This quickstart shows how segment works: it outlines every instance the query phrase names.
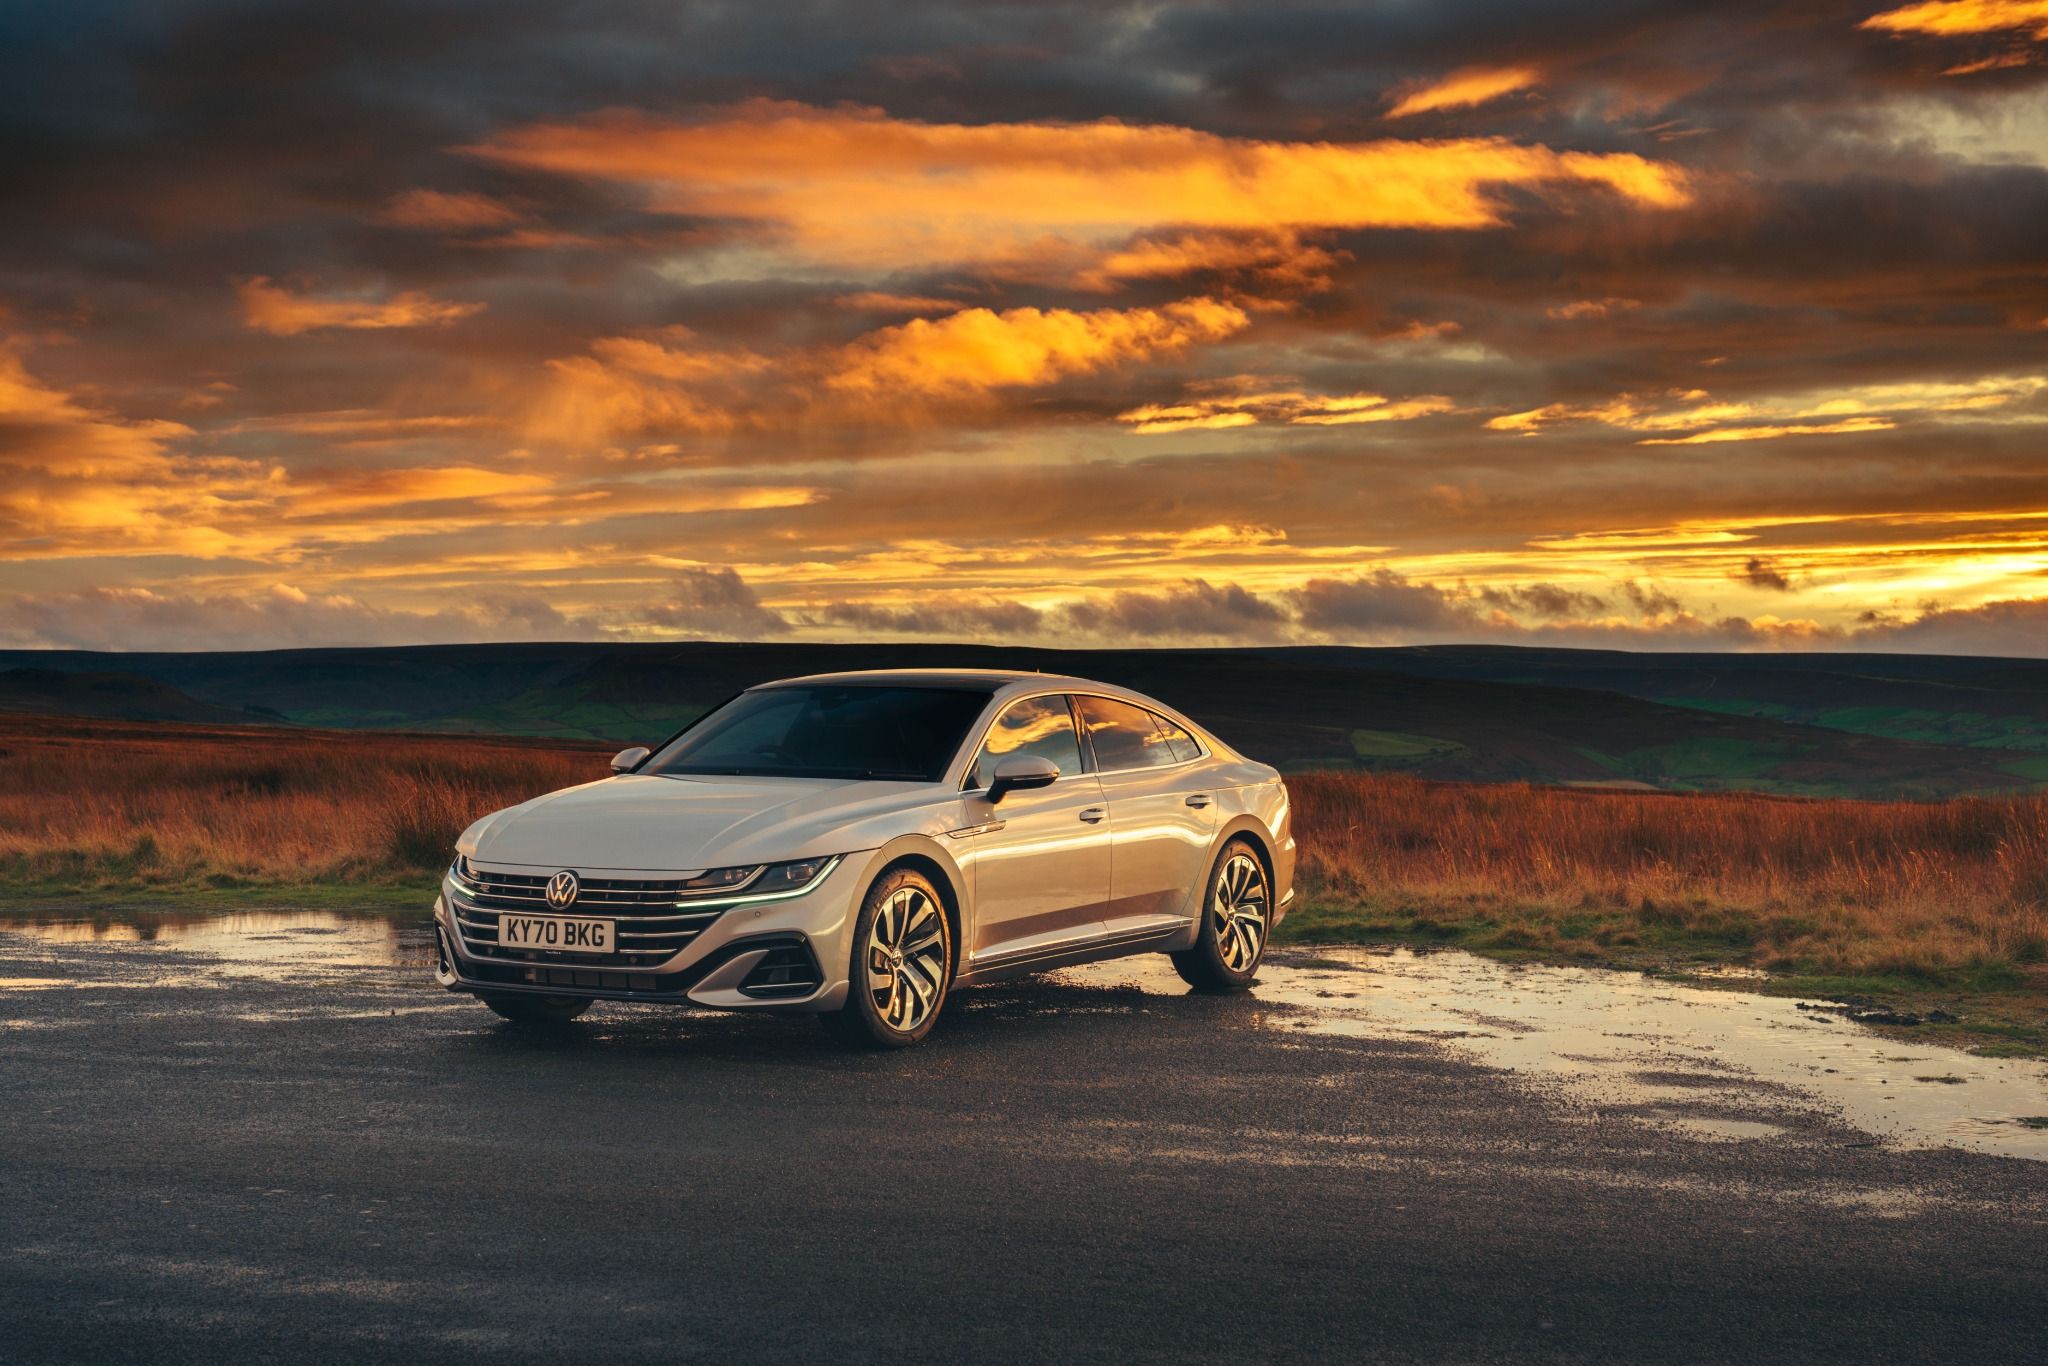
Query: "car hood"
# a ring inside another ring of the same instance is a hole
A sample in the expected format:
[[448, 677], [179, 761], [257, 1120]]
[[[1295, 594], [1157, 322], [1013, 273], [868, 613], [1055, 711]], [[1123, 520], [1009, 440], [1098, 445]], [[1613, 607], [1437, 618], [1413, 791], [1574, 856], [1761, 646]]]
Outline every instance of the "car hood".
[[466, 832], [457, 848], [486, 864], [670, 873], [849, 852], [864, 845], [839, 846], [856, 833], [848, 830], [887, 813], [930, 802], [931, 785], [829, 779], [624, 775], [552, 793], [489, 816]]

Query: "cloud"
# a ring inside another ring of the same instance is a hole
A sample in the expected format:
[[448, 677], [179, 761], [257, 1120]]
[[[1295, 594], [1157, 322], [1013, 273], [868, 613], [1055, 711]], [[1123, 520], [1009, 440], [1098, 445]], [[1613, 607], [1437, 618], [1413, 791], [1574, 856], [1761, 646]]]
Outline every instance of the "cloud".
[[2039, 658], [2048, 656], [2048, 597], [1998, 600], [1971, 607], [1937, 607], [1905, 622], [1879, 621], [1853, 633], [1858, 648], [1926, 653], [1941, 653]]
[[1383, 568], [1351, 578], [1312, 578], [1291, 595], [1301, 625], [1310, 630], [1352, 640], [1407, 638], [1418, 634], [1471, 631], [1479, 619], [1474, 604], [1437, 585], [1416, 582], [1390, 569]]
[[443, 325], [481, 312], [486, 305], [438, 300], [418, 291], [404, 292], [383, 300], [356, 297], [295, 294], [271, 283], [267, 277], [257, 276], [235, 283], [245, 324], [254, 330], [282, 337], [323, 329], [385, 329]]
[[645, 608], [635, 626], [655, 627], [689, 638], [717, 637], [750, 640], [788, 633], [791, 624], [780, 613], [763, 605], [753, 587], [731, 568], [709, 569], [683, 569], [674, 576], [668, 600]]
[[1405, 85], [1395, 103], [1387, 110], [1386, 118], [1397, 119], [1442, 110], [1473, 107], [1536, 85], [1541, 80], [1541, 71], [1533, 67], [1469, 67], [1454, 71], [1439, 79]]
[[1628, 298], [1608, 297], [1599, 299], [1580, 300], [1545, 309], [1546, 316], [1553, 319], [1569, 321], [1578, 321], [1607, 318], [1620, 313], [1632, 311], [1641, 307], [1640, 301]]
[[934, 123], [892, 117], [878, 110], [756, 100], [683, 122], [627, 111], [512, 128], [465, 150], [501, 165], [645, 186], [655, 207], [667, 212], [764, 225], [763, 246], [845, 266], [896, 265], [907, 260], [1031, 264], [1061, 275], [1096, 264], [1104, 250], [1153, 227], [1259, 232], [1343, 228], [1477, 229], [1501, 226], [1509, 216], [1498, 190], [1596, 187], [1638, 206], [1669, 209], [1690, 203], [1689, 177], [1677, 167], [1632, 153], [1563, 151], [1491, 138], [1420, 141], [1319, 142], [1229, 138], [1191, 128], [1115, 121]]
[[1152, 307], [1089, 310], [968, 308], [877, 329], [844, 344], [800, 347], [774, 355], [707, 344], [684, 328], [668, 328], [654, 336], [605, 338], [591, 344], [592, 355], [551, 360], [552, 382], [533, 400], [529, 428], [542, 439], [573, 444], [601, 444], [622, 438], [753, 429], [818, 431], [836, 425], [924, 421], [934, 404], [969, 403], [995, 390], [1045, 387], [1072, 377], [1182, 353], [1195, 345], [1222, 340], [1250, 326], [1250, 315], [1239, 306], [1204, 296]]
[[418, 187], [394, 197], [380, 215], [380, 221], [399, 227], [455, 231], [503, 227], [522, 221], [525, 216], [520, 210], [489, 196], [472, 192], [446, 192]]
[[1563, 424], [1596, 423], [1647, 434], [1637, 443], [1645, 446], [1717, 444], [1795, 436], [1858, 434], [1892, 430], [1905, 420], [2022, 407], [2048, 390], [2048, 378], [2035, 375], [1998, 374], [1971, 380], [1927, 380], [1855, 385], [1736, 400], [1717, 400], [1700, 388], [1657, 395], [1623, 394], [1597, 404], [1556, 403], [1490, 418], [1485, 425], [1492, 430], [1529, 434]]
[[1801, 423], [1722, 427], [1673, 438], [1646, 438], [1637, 443], [1646, 446], [1677, 446], [1773, 439], [1790, 436], [1843, 435], [1893, 430], [1897, 424], [1890, 419], [1878, 417], [1844, 419], [1827, 423]]
[[853, 631], [858, 639], [879, 635], [940, 639], [1008, 639], [1037, 637], [1046, 625], [1046, 613], [1024, 603], [943, 600], [902, 606], [859, 602], [836, 603], [804, 610], [802, 615], [807, 624]]
[[2048, 40], [2048, 0], [1926, 0], [1878, 13], [1862, 21], [1861, 28], [1904, 34], [1959, 36], [2026, 30], [2037, 39]]
[[1283, 607], [1235, 584], [1215, 585], [1203, 580], [1194, 580], [1163, 590], [1128, 590], [1067, 604], [1061, 613], [1069, 626], [1080, 634], [1111, 640], [1166, 637], [1181, 640], [1214, 640], [1277, 639], [1283, 636], [1290, 619]]
[[1292, 425], [1325, 426], [1404, 421], [1453, 411], [1455, 405], [1448, 397], [1432, 394], [1393, 401], [1379, 394], [1317, 395], [1294, 389], [1257, 388], [1257, 377], [1240, 377], [1234, 381], [1243, 391], [1192, 396], [1179, 403], [1145, 405], [1119, 413], [1116, 420], [1130, 425], [1135, 434], [1152, 435], [1196, 430], [1237, 428], [1267, 422]]
[[1483, 588], [1478, 591], [1479, 600], [1497, 608], [1520, 611], [1542, 618], [1566, 618], [1604, 612], [1609, 606], [1608, 600], [1600, 595], [1549, 583], [1537, 583], [1503, 589]]
[[416, 612], [373, 606], [348, 595], [309, 593], [289, 584], [276, 584], [258, 595], [186, 594], [141, 588], [93, 588], [72, 592], [23, 594], [0, 598], [0, 640], [16, 646], [106, 650], [241, 650], [304, 646], [362, 646], [451, 642], [574, 638], [590, 634], [588, 625], [570, 620], [545, 601], [533, 596], [483, 597], [460, 608]]
[[1741, 572], [1737, 577], [1753, 586], [1778, 592], [1791, 592], [1793, 587], [1789, 578], [1764, 558], [1752, 556], [1747, 559]]
[[936, 398], [1007, 386], [1030, 387], [1223, 339], [1249, 325], [1249, 314], [1235, 304], [1200, 296], [1153, 308], [1080, 312], [1062, 309], [965, 309], [938, 319], [917, 319], [869, 334], [844, 348], [831, 360], [824, 386], [838, 393], [877, 396], [908, 394]]

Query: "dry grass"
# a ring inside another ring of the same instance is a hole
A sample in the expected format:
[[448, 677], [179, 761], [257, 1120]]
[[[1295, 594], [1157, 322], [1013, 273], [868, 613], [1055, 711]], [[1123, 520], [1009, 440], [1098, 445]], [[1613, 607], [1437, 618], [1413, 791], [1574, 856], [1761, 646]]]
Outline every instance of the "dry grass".
[[1657, 944], [1722, 945], [1725, 955], [1763, 966], [1841, 973], [1923, 972], [2009, 967], [2048, 961], [2048, 801], [2038, 797], [1929, 803], [1789, 799], [1743, 794], [1668, 795], [1433, 783], [1399, 776], [1316, 774], [1291, 778], [1310, 921], [1395, 917], [1412, 931], [1487, 923], [1499, 946], [1590, 951]]
[[[1795, 800], [1743, 795], [1662, 795], [1433, 783], [1397, 776], [1315, 774], [1292, 777], [1306, 903], [1291, 926], [1296, 936], [1367, 939], [1392, 933], [1436, 935], [1489, 946], [1609, 955], [1666, 947], [1759, 965], [1831, 972], [1945, 971], [2022, 966], [2048, 960], [2048, 799], [1906, 803]], [[0, 717], [0, 879], [19, 887], [201, 887], [233, 882], [291, 885], [414, 881], [443, 862], [457, 833], [477, 815], [542, 792], [604, 775], [607, 750], [551, 742]]]
[[171, 887], [227, 880], [290, 884], [387, 880], [443, 866], [456, 836], [475, 817], [542, 792], [605, 775], [609, 750], [477, 738], [154, 725], [69, 719], [0, 717], [0, 870], [11, 883]]

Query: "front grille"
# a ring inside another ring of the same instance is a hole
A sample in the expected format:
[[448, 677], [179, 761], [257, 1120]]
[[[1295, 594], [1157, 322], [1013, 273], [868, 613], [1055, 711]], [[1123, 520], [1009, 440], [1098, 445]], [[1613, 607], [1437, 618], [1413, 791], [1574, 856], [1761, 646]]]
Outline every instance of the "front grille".
[[[669, 907], [684, 896], [685, 879], [617, 879], [580, 877], [577, 903], [566, 914], [627, 911], [650, 907]], [[490, 871], [470, 865], [469, 878], [479, 894], [473, 899], [479, 907], [552, 913], [544, 896], [550, 874], [534, 875]]]
[[[581, 879], [577, 901], [564, 911], [554, 911], [544, 899], [548, 876], [497, 872], [471, 867], [470, 874], [476, 894], [458, 893], [453, 900], [454, 917], [466, 951], [497, 962], [557, 964], [586, 970], [603, 968], [644, 970], [660, 966], [694, 941], [723, 913], [723, 906], [689, 911], [676, 905], [683, 879]], [[591, 917], [614, 920], [616, 952], [605, 954], [576, 953], [501, 946], [498, 941], [498, 919], [504, 911]]]

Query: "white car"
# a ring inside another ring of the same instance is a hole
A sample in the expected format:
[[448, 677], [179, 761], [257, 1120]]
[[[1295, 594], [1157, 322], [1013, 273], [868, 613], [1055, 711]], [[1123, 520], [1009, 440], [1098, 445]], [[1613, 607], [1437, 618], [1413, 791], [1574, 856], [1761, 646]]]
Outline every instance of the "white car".
[[756, 686], [710, 711], [658, 748], [622, 751], [609, 778], [545, 795], [480, 819], [461, 836], [435, 908], [439, 981], [516, 1021], [570, 1020], [596, 999], [814, 1013], [856, 1043], [901, 1047], [926, 1036], [953, 986], [1089, 960], [1164, 951], [1194, 987], [1225, 991], [1249, 986], [1273, 929], [1291, 905], [1295, 850], [1287, 792], [1275, 769], [1245, 758], [1170, 707], [1128, 689], [1072, 678], [989, 670], [911, 670], [823, 675]]

